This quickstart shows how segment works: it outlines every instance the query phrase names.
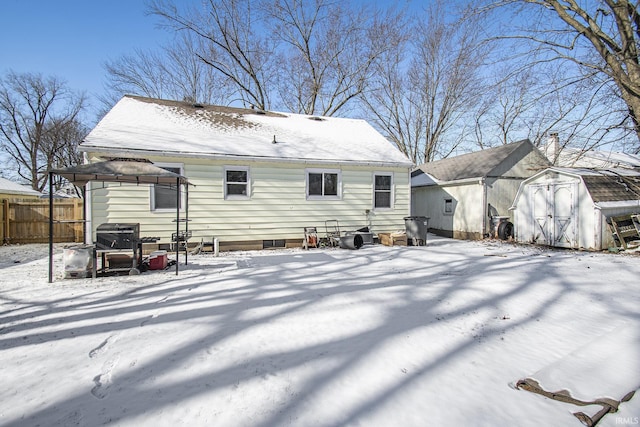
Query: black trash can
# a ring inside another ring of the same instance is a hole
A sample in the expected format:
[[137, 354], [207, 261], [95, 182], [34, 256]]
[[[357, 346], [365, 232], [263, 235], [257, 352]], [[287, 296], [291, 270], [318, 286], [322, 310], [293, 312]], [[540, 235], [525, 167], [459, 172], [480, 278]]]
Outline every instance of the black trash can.
[[426, 246], [427, 242], [427, 238], [428, 224], [429, 217], [423, 216], [410, 216], [404, 218], [407, 238], [413, 246]]

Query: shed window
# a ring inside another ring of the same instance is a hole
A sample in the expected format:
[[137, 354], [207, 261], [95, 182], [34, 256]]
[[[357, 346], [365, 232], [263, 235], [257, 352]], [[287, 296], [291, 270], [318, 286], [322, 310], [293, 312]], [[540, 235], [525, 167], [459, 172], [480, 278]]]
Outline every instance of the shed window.
[[340, 172], [335, 170], [307, 170], [307, 198], [313, 199], [316, 198], [340, 198], [340, 191], [341, 179]]
[[250, 176], [248, 167], [229, 167], [225, 169], [225, 175], [224, 177], [225, 181], [224, 185], [225, 189], [225, 199], [240, 199], [249, 198], [250, 192]]
[[[177, 207], [177, 193], [178, 189], [176, 185], [158, 184], [153, 184], [151, 192], [151, 210], [175, 210]], [[177, 174], [182, 175], [182, 168], [179, 166], [174, 166], [155, 164], [157, 166], [161, 168]]]
[[375, 174], [374, 177], [374, 209], [388, 208], [392, 208], [392, 196], [393, 182], [391, 174]]
[[453, 214], [453, 199], [449, 198], [445, 198], [447, 199], [444, 199], [444, 213], [447, 214]]

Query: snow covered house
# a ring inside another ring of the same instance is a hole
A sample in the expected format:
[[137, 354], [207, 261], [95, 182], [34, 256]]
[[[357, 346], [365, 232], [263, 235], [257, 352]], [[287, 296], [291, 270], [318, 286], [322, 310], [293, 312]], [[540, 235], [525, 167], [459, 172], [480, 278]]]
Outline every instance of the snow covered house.
[[38, 198], [42, 196], [42, 194], [28, 186], [19, 184], [4, 178], [0, 177], [0, 200], [9, 199], [34, 199]]
[[628, 169], [614, 169], [604, 170], [552, 167], [533, 176], [522, 182], [511, 208], [515, 223], [514, 236], [518, 242], [534, 243], [557, 247], [580, 249], [599, 250], [616, 245], [606, 218], [631, 214], [640, 214], [640, 171]]
[[313, 116], [204, 105], [131, 96], [125, 96], [113, 107], [79, 145], [89, 163], [118, 158], [146, 159], [159, 166], [189, 178], [188, 207], [184, 198], [179, 202], [177, 189], [151, 185], [122, 185], [91, 183], [87, 198], [91, 233], [102, 223], [140, 223], [140, 236], [161, 237], [160, 243], [168, 243], [175, 228], [171, 224], [178, 202], [181, 210], [188, 209], [188, 227], [195, 241], [219, 239], [221, 248], [251, 249], [278, 246], [299, 246], [302, 242], [305, 227], [316, 227], [320, 237], [324, 236], [326, 221], [337, 220], [341, 231], [370, 227], [373, 232], [390, 232], [404, 227], [403, 218], [410, 213], [410, 171], [413, 163], [364, 120]]
[[[411, 186], [411, 215], [429, 217], [429, 230], [440, 235], [462, 239], [481, 239], [486, 236], [496, 236], [501, 223], [508, 224], [509, 210], [521, 182], [550, 165], [543, 154], [527, 140], [517, 142], [424, 164], [412, 171]], [[509, 234], [509, 228], [503, 228], [501, 232]]]
[[558, 167], [581, 168], [599, 169], [600, 170], [606, 169], [619, 168], [640, 170], [640, 156], [621, 152], [590, 150], [584, 150], [567, 146], [562, 146], [558, 134], [554, 133], [549, 136], [546, 144], [540, 149], [553, 165]]

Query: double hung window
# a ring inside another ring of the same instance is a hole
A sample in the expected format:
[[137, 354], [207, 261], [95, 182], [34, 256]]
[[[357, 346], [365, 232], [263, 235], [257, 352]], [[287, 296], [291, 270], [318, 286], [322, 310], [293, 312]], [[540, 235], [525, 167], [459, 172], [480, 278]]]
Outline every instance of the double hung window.
[[390, 209], [393, 205], [393, 174], [374, 174], [374, 209]]
[[[182, 201], [177, 201], [177, 193], [178, 189], [176, 184], [171, 185], [165, 184], [153, 184], [151, 190], [151, 210], [155, 211], [174, 210], [178, 207], [178, 203], [180, 203], [179, 209], [181, 207]], [[181, 175], [182, 175], [182, 165], [172, 164], [154, 164], [157, 166], [168, 171]]]
[[226, 167], [224, 173], [224, 185], [225, 199], [246, 199], [250, 198], [251, 191], [250, 180], [250, 171], [248, 167]]
[[308, 169], [307, 172], [307, 199], [339, 199], [341, 196], [341, 174], [339, 170], [330, 170]]

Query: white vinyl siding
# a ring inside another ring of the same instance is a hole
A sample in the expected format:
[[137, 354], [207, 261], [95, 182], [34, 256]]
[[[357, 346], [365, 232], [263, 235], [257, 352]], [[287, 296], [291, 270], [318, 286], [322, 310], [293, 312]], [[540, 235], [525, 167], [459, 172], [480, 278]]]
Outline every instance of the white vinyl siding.
[[[250, 199], [225, 199], [225, 171], [246, 168], [248, 164], [190, 159], [184, 165], [184, 174], [194, 186], [189, 187], [188, 226], [193, 234], [193, 241], [209, 241], [214, 237], [223, 241], [249, 241], [291, 239], [302, 239], [304, 227], [317, 227], [321, 238], [325, 231], [325, 221], [338, 219], [341, 230], [348, 231], [371, 225], [374, 232], [391, 232], [405, 227], [403, 218], [409, 215], [409, 174], [407, 168], [389, 168], [389, 173], [394, 173], [393, 208], [369, 214], [373, 205], [373, 173], [386, 173], [385, 169], [378, 167], [374, 169], [362, 166], [354, 166], [338, 168], [306, 168], [302, 165], [289, 163], [251, 163], [249, 180]], [[166, 243], [175, 229], [175, 211], [149, 212], [149, 185], [123, 185], [93, 192], [93, 228], [103, 222], [140, 222], [141, 236], [158, 236]], [[340, 176], [339, 198], [322, 198], [315, 200], [307, 198], [307, 174], [308, 170], [338, 171]]]

